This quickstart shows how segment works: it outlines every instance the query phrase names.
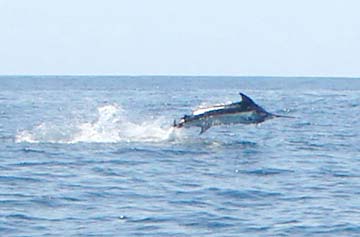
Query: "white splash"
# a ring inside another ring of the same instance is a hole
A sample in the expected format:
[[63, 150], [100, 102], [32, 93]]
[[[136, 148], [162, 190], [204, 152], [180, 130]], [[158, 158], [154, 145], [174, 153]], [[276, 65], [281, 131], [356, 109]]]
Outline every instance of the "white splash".
[[200, 106], [195, 109], [192, 111], [192, 115], [197, 115], [210, 111], [214, 110], [223, 109], [225, 106], [225, 104], [216, 104], [218, 105], [206, 106]]
[[174, 139], [177, 135], [176, 130], [167, 124], [167, 126], [162, 126], [164, 123], [163, 119], [151, 120], [139, 123], [135, 123], [129, 120], [124, 110], [119, 106], [115, 104], [102, 106], [97, 108], [97, 117], [95, 121], [87, 122], [64, 121], [62, 125], [57, 125], [49, 123], [42, 123], [30, 130], [19, 131], [16, 136], [16, 142], [43, 143], [77, 143], [81, 142], [90, 143], [105, 143], [128, 142], [159, 142]]
[[227, 106], [233, 102], [228, 102], [226, 103], [217, 104], [213, 105], [209, 105], [203, 104], [199, 106], [192, 111], [192, 115], [196, 115], [204, 113], [209, 111], [221, 109], [225, 108]]

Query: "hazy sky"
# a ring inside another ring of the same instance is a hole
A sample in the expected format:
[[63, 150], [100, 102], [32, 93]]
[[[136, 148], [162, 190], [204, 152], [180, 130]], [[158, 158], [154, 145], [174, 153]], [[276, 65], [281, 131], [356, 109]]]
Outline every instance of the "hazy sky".
[[290, 76], [360, 76], [360, 0], [354, 0], [186, 0], [32, 0], [0, 0], [0, 74], [105, 74], [138, 75], [267, 75]]

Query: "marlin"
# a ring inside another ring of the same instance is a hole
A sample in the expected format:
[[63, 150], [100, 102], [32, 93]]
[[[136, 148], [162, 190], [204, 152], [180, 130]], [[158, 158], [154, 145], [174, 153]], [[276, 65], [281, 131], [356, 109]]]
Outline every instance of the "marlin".
[[250, 98], [243, 93], [239, 93], [242, 99], [241, 101], [228, 104], [223, 104], [206, 107], [201, 107], [193, 111], [191, 115], [184, 115], [177, 123], [175, 119], [174, 121], [173, 127], [177, 128], [188, 127], [193, 127], [193, 126], [201, 128], [200, 135], [206, 131], [211, 127], [220, 125], [243, 124], [258, 124], [270, 119], [278, 117], [293, 118], [289, 116], [279, 115], [267, 112], [267, 111], [258, 105]]

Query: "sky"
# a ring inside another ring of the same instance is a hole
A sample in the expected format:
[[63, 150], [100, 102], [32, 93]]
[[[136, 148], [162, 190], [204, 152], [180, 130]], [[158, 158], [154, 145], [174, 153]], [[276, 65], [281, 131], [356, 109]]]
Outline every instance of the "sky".
[[0, 75], [7, 75], [154, 75], [216, 75], [247, 76], [331, 76], [360, 77], [360, 0], [354, 0], [207, 0], [26, 0], [0, 0]]

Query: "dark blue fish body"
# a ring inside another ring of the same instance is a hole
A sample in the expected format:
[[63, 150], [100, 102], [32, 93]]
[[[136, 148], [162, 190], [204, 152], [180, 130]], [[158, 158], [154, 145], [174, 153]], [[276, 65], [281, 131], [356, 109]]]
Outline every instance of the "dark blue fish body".
[[212, 126], [222, 125], [241, 124], [257, 124], [269, 119], [276, 117], [286, 117], [288, 116], [275, 115], [268, 112], [258, 105], [251, 99], [247, 96], [241, 93], [242, 101], [229, 104], [219, 105], [213, 106], [196, 110], [190, 115], [186, 115], [179, 120], [179, 124], [174, 121], [174, 127], [180, 128], [183, 127], [190, 127], [195, 126], [201, 128], [200, 135], [207, 130]]

